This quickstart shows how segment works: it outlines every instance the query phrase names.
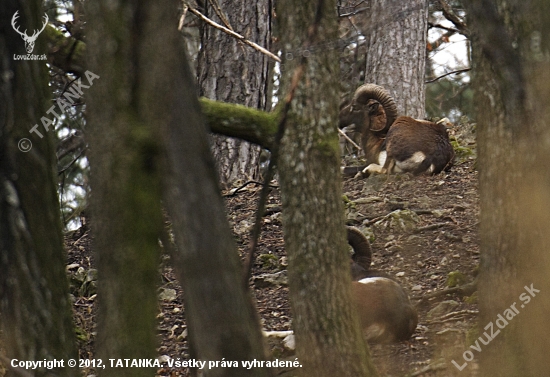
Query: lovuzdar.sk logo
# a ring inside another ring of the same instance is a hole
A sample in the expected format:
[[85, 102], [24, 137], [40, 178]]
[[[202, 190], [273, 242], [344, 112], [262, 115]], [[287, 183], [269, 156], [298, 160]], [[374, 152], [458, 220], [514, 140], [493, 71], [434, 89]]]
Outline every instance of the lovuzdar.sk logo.
[[44, 24], [40, 30], [34, 30], [33, 34], [30, 37], [27, 33], [27, 29], [25, 29], [25, 32], [21, 32], [16, 24], [16, 22], [19, 16], [17, 10], [12, 17], [11, 24], [14, 30], [19, 34], [20, 34], [25, 43], [25, 46], [27, 53], [26, 55], [20, 55], [14, 54], [14, 60], [46, 60], [46, 55], [36, 55], [32, 54], [34, 49], [36, 40], [41, 33], [42, 33], [47, 26], [49, 19], [46, 13], [44, 16]]

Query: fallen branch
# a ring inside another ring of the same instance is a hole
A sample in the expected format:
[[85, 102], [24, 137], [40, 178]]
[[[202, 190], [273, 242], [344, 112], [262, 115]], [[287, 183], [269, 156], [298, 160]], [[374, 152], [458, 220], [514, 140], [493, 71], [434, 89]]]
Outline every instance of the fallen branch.
[[442, 320], [456, 316], [466, 314], [478, 315], [480, 313], [476, 310], [462, 310], [460, 311], [459, 311], [448, 313], [440, 317], [439, 319]]
[[427, 320], [426, 323], [431, 324], [435, 324], [444, 323], [461, 319], [465, 316], [470, 315], [476, 315], [476, 316], [480, 313], [476, 310], [460, 310], [462, 311], [452, 312], [444, 315], [439, 318], [440, 319], [434, 320]]
[[363, 225], [368, 227], [368, 226], [372, 225], [377, 222], [381, 220], [383, 220], [387, 218], [392, 213], [390, 212], [389, 214], [381, 216], [376, 217], [364, 223]]
[[477, 278], [470, 283], [461, 286], [450, 288], [440, 291], [433, 292], [429, 294], [426, 294], [422, 296], [412, 297], [414, 299], [422, 301], [426, 301], [432, 298], [443, 296], [449, 294], [460, 294], [464, 296], [469, 296], [474, 293], [477, 289]]
[[415, 233], [419, 233], [423, 231], [436, 229], [449, 225], [449, 223], [434, 223], [436, 224], [432, 224], [421, 227], [416, 228], [414, 231]]
[[[247, 186], [251, 184], [255, 184], [261, 186], [265, 183], [257, 181], [256, 181], [249, 181], [234, 189], [230, 190], [231, 191], [227, 194], [223, 195], [225, 197], [232, 197], [236, 195], [239, 191], [243, 189]], [[268, 186], [271, 188], [278, 188], [278, 186], [272, 185]]]
[[424, 374], [428, 372], [432, 372], [434, 371], [446, 369], [447, 367], [445, 363], [440, 363], [438, 364], [431, 364], [425, 367], [418, 371], [411, 374], [410, 376], [412, 377], [416, 377]]

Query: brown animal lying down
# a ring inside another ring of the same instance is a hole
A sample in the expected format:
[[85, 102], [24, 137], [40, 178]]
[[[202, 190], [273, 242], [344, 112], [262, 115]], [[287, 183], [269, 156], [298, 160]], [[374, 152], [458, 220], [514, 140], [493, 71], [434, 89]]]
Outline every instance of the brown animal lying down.
[[[390, 343], [408, 340], [415, 330], [418, 322], [417, 313], [404, 290], [397, 282], [385, 276], [383, 272], [370, 270], [371, 260], [371, 250], [369, 241], [358, 228], [348, 227], [348, 243], [352, 246], [354, 253], [351, 262], [352, 288], [352, 295], [356, 305], [364, 335], [367, 341], [374, 343]], [[294, 336], [292, 331], [277, 331], [273, 332], [265, 332], [266, 336], [282, 337], [287, 348], [294, 349]]]
[[415, 330], [418, 322], [418, 316], [416, 311], [410, 302], [408, 296], [400, 285], [391, 279], [383, 277], [368, 277], [352, 283], [352, 291], [358, 311], [362, 328], [367, 341], [378, 343], [388, 343], [408, 340]]
[[369, 241], [359, 229], [352, 227], [347, 227], [348, 242], [354, 251], [351, 263], [352, 285], [352, 292], [358, 311], [362, 328], [368, 342], [388, 343], [406, 340], [414, 333], [418, 322], [418, 316], [403, 288], [395, 281], [387, 277], [382, 272], [370, 270], [372, 255]]
[[339, 128], [354, 127], [355, 132], [361, 134], [361, 147], [365, 155], [366, 167], [359, 170], [355, 167], [347, 167], [342, 170], [346, 176], [354, 171], [358, 172], [357, 177], [367, 177], [372, 173], [382, 173], [405, 172], [417, 175], [422, 173], [437, 174], [451, 167], [454, 153], [446, 128], [443, 124], [398, 115], [395, 101], [383, 87], [375, 84], [364, 84], [355, 91], [352, 99], [341, 104], [339, 118]]

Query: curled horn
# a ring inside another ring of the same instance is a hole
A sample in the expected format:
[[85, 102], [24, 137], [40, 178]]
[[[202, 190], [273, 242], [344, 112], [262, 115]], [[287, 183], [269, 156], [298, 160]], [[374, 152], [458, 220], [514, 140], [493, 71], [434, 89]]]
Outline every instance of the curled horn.
[[371, 263], [372, 257], [372, 253], [370, 245], [368, 240], [364, 234], [357, 228], [347, 226], [347, 237], [349, 245], [353, 248], [354, 252], [352, 260], [367, 271], [369, 270]]
[[357, 89], [353, 98], [352, 103], [366, 104], [371, 99], [378, 101], [383, 106], [386, 117], [386, 124], [384, 128], [380, 129], [375, 129], [371, 128], [372, 131], [377, 132], [387, 132], [389, 128], [393, 123], [397, 117], [397, 108], [394, 100], [384, 88], [375, 84], [364, 84]]

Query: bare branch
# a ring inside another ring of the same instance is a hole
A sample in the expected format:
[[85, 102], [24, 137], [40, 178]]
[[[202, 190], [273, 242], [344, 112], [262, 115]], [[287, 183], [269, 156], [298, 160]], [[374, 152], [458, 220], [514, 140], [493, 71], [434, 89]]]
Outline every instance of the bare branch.
[[466, 36], [470, 36], [470, 32], [466, 24], [461, 18], [457, 16], [452, 7], [444, 0], [438, 0], [439, 4], [441, 5], [443, 14], [447, 19], [453, 23], [460, 32], [462, 34]]
[[209, 0], [216, 14], [220, 19], [226, 27], [232, 31], [234, 31], [234, 30], [230, 24], [229, 21], [222, 10], [217, 0]]
[[428, 23], [429, 28], [437, 28], [445, 30], [452, 33], [460, 33], [460, 30], [459, 30], [455, 28], [447, 27], [440, 24], [436, 24], [429, 22]]
[[58, 175], [60, 175], [62, 174], [77, 162], [80, 157], [84, 154], [85, 149], [84, 149], [79, 152], [79, 153], [72, 161], [65, 166], [63, 167], [59, 166], [57, 171]]
[[450, 42], [449, 38], [459, 32], [455, 29], [451, 29], [451, 31], [448, 31], [439, 36], [435, 41], [431, 42], [427, 41], [427, 47], [429, 51], [433, 51], [435, 50], [445, 43], [449, 43]]
[[183, 28], [185, 20], [187, 14], [188, 8], [187, 4], [184, 1], [183, 7], [183, 11], [179, 21], [178, 27], [178, 31], [181, 31]]
[[211, 20], [205, 16], [197, 10], [189, 6], [189, 11], [194, 14], [198, 17], [203, 21], [215, 28], [219, 29], [257, 50], [273, 59], [278, 62], [281, 62], [281, 59], [266, 49], [262, 47], [255, 43], [248, 40], [243, 36], [215, 22]]
[[338, 131], [340, 135], [341, 135], [356, 148], [360, 150], [361, 150], [361, 147], [354, 142], [345, 132], [338, 128]]
[[458, 70], [457, 70], [446, 73], [433, 79], [431, 79], [427, 81], [424, 82], [426, 83], [431, 83], [436, 81], [446, 76], [453, 74], [457, 74], [470, 71], [472, 69], [470, 68], [466, 68]]
[[[339, 4], [337, 7], [338, 13], [338, 17], [348, 17], [356, 15], [370, 9], [370, 5], [358, 9], [359, 6], [365, 3], [365, 1], [361, 1], [351, 6], [343, 6]], [[343, 9], [348, 10], [350, 10], [346, 13], [340, 13]]]
[[78, 131], [65, 138], [60, 141], [56, 148], [56, 156], [58, 160], [59, 160], [68, 155], [76, 151], [81, 151], [86, 147], [86, 143], [84, 135], [81, 131]]
[[363, 7], [365, 8], [361, 8], [349, 13], [344, 14], [340, 14], [339, 16], [340, 18], [349, 17], [362, 13], [370, 9], [369, 7]]

